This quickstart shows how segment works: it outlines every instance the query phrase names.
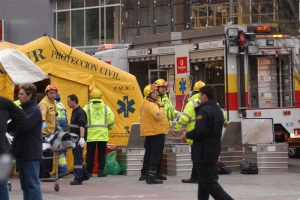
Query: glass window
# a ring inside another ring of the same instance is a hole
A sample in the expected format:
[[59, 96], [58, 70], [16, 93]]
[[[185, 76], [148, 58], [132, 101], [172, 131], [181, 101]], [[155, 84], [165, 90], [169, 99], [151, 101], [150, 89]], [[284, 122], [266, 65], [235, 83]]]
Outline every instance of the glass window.
[[149, 26], [150, 27], [140, 27], [139, 30], [139, 35], [153, 34], [153, 27]]
[[122, 1], [123, 7], [123, 9], [134, 8], [138, 6], [138, 0], [124, 0]]
[[154, 5], [154, 0], [139, 0], [139, 3], [140, 7], [150, 7]]
[[179, 32], [183, 30], [188, 30], [191, 28], [187, 25], [190, 23], [190, 8], [189, 4], [179, 4], [179, 3], [174, 5], [173, 15], [174, 25], [174, 30], [175, 32]]
[[197, 80], [202, 80], [208, 85], [214, 86], [216, 91], [216, 98], [221, 108], [225, 107], [224, 78], [224, 67], [223, 69], [224, 64], [223, 61], [214, 61], [212, 62], [206, 62], [198, 63], [199, 67], [200, 67], [198, 72]]
[[137, 29], [135, 28], [124, 28], [122, 31], [122, 43], [132, 43], [133, 41], [134, 36], [138, 35], [137, 34]]
[[138, 14], [139, 26], [152, 26], [153, 22], [153, 8], [151, 7], [145, 7], [143, 8], [139, 8], [138, 10]]
[[83, 8], [84, 6], [84, 0], [71, 0], [71, 8]]
[[61, 1], [57, 1], [57, 9], [60, 10], [65, 9], [69, 9], [70, 7], [70, 0], [59, 0]]
[[62, 42], [68, 45], [70, 45], [70, 12], [68, 11], [66, 12], [58, 12], [57, 15], [57, 39]]
[[99, 8], [95, 8], [97, 9], [87, 9], [86, 12], [86, 46], [90, 46], [99, 45], [99, 24]]
[[158, 6], [154, 8], [154, 12], [155, 24], [158, 25], [164, 25], [171, 24], [171, 6], [169, 5], [167, 6]]
[[52, 5], [52, 10], [55, 11], [56, 11], [56, 4], [57, 6], [56, 2], [53, 2]]
[[171, 4], [171, 0], [156, 0], [155, 6], [156, 4], [156, 6], [159, 5], [168, 5], [169, 4], [170, 5]]
[[53, 13], [53, 23], [54, 21], [53, 28], [53, 38], [57, 38], [56, 31], [57, 20], [56, 19], [56, 13]]
[[161, 26], [156, 26], [156, 30], [155, 33], [158, 33], [171, 32], [171, 26], [169, 25], [165, 25], [167, 26], [159, 25]]
[[122, 18], [120, 19], [122, 19], [123, 27], [136, 27], [137, 25], [137, 9], [126, 9], [128, 10], [123, 10], [122, 14]]
[[100, 36], [100, 44], [105, 43], [105, 33], [104, 35], [105, 31], [105, 27], [106, 29], [105, 24], [105, 16], [104, 7], [103, 7], [101, 8], [100, 9], [100, 21], [101, 27], [100, 31], [101, 29]]
[[72, 37], [71, 42], [71, 46], [84, 46], [84, 10], [74, 10], [76, 11], [72, 11], [71, 15], [72, 15], [71, 25], [72, 29], [71, 33]]
[[118, 21], [119, 21], [120, 17], [120, 6], [117, 6], [113, 7], [106, 7], [106, 43], [119, 43], [120, 33], [120, 25]]
[[86, 6], [85, 4], [86, 7], [95, 6], [99, 6], [99, 0], [86, 0]]
[[105, 3], [105, 5], [116, 4], [120, 4], [120, 0], [106, 0]]

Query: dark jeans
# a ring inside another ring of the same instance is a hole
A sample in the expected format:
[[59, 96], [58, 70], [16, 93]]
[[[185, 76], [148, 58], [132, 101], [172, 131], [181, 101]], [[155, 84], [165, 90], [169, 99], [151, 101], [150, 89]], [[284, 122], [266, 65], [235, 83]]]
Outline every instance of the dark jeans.
[[99, 170], [103, 170], [105, 166], [105, 157], [106, 153], [107, 143], [106, 141], [100, 141], [96, 142], [87, 142], [87, 156], [86, 158], [87, 168], [86, 168], [88, 173], [92, 173], [93, 168], [94, 164], [94, 159], [96, 147], [97, 145], [98, 151], [98, 168]]
[[151, 136], [147, 136], [145, 140], [145, 146], [146, 150], [144, 160], [144, 165], [149, 167], [157, 169], [158, 168], [160, 164], [162, 159], [164, 146], [165, 136], [164, 134], [158, 134], [160, 135]]
[[75, 144], [76, 144], [75, 148], [72, 149], [74, 158], [74, 170], [73, 172], [75, 177], [74, 179], [80, 182], [81, 182], [89, 177], [85, 167], [84, 166], [82, 154], [83, 152], [83, 148], [78, 144], [78, 140]]
[[9, 196], [8, 191], [7, 181], [0, 181], [0, 195], [1, 199], [5, 200], [9, 200]]
[[210, 194], [214, 199], [219, 200], [232, 200], [232, 199], [223, 189], [220, 185], [215, 179], [215, 175], [216, 163], [196, 163], [196, 166], [198, 174], [198, 181], [199, 179], [198, 188], [198, 199], [204, 200], [208, 200]]
[[40, 186], [39, 174], [40, 166], [40, 160], [18, 160], [18, 171], [20, 180], [21, 188], [23, 191], [23, 199], [26, 200], [31, 200], [35, 199], [42, 200], [42, 194]]

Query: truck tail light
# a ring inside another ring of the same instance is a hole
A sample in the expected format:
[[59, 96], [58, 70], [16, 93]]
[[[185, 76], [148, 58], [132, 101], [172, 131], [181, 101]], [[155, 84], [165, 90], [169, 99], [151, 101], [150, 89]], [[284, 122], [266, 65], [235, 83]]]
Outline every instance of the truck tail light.
[[296, 135], [300, 135], [300, 129], [296, 129], [295, 134]]
[[261, 111], [254, 111], [254, 117], [261, 117]]
[[289, 110], [283, 110], [283, 114], [284, 116], [288, 116], [291, 115], [291, 111]]

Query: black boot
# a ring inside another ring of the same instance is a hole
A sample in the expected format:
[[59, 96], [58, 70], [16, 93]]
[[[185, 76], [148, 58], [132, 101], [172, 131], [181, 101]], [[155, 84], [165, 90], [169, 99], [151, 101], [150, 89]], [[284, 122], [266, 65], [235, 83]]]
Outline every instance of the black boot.
[[141, 173], [141, 175], [139, 179], [139, 181], [143, 181], [146, 180], [147, 177], [146, 174]]
[[141, 175], [139, 179], [139, 181], [143, 181], [146, 180], [146, 179], [148, 175], [148, 168], [146, 166], [142, 166], [144, 167], [141, 169]]
[[161, 173], [156, 173], [156, 179], [163, 180], [167, 180], [167, 177], [165, 176]]
[[198, 179], [190, 178], [188, 179], [183, 179], [181, 180], [183, 184], [184, 183], [198, 183]]
[[150, 167], [148, 177], [147, 175], [146, 183], [149, 184], [162, 184], [163, 182], [162, 180], [158, 180], [156, 177], [156, 168]]
[[105, 177], [108, 175], [103, 171], [105, 170], [99, 169], [97, 176], [100, 177]]

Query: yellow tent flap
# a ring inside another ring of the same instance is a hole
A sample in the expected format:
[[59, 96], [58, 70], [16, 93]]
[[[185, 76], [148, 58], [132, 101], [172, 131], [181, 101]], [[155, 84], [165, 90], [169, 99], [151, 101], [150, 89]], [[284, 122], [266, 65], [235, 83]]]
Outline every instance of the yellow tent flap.
[[109, 143], [120, 145], [127, 145], [128, 135], [129, 137], [127, 130], [131, 128], [131, 124], [139, 121], [139, 111], [143, 98], [135, 76], [121, 70], [67, 45], [60, 42], [48, 36], [44, 36], [33, 41], [18, 48], [18, 50], [25, 54], [51, 78], [51, 83], [56, 83], [59, 88], [59, 93], [63, 94], [62, 101], [65, 105], [67, 96], [71, 94], [76, 94], [79, 99], [79, 104], [83, 107], [88, 101], [88, 88], [99, 88], [103, 93], [102, 98], [107, 105], [112, 109], [115, 115], [115, 128], [110, 131], [110, 138]]

